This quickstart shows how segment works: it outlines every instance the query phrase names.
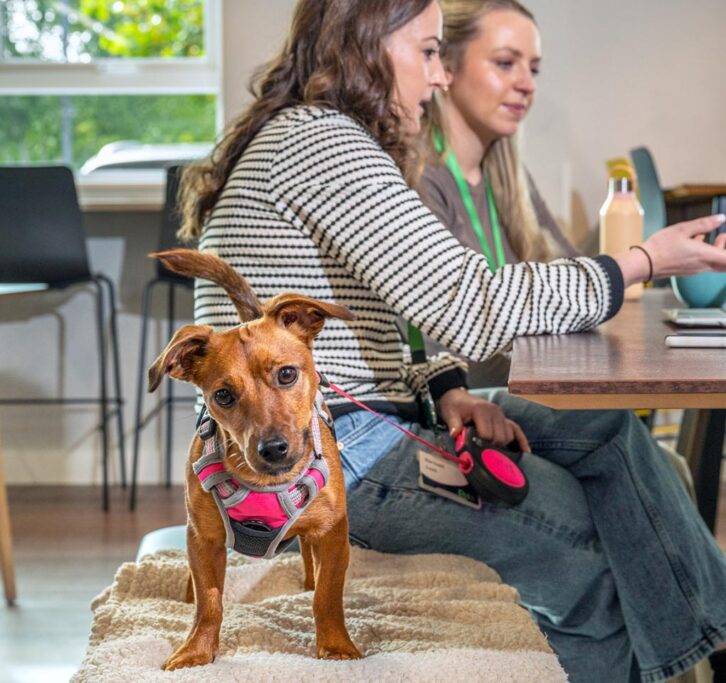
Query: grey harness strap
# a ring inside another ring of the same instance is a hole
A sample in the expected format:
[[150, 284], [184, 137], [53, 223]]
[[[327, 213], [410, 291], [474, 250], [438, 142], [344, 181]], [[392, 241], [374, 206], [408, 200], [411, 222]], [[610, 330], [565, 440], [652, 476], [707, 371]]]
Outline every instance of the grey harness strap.
[[224, 446], [219, 436], [216, 424], [203, 407], [198, 424], [198, 432], [204, 444], [202, 455], [192, 466], [204, 490], [212, 494], [225, 526], [227, 547], [252, 557], [271, 559], [286, 549], [293, 539], [283, 540], [284, 536], [327, 482], [329, 478], [329, 468], [323, 456], [319, 421], [321, 420], [332, 430], [332, 421], [324, 411], [322, 394], [318, 391], [315, 398], [311, 428], [313, 444], [313, 454], [296, 482], [266, 487], [254, 487], [235, 479], [224, 467]]

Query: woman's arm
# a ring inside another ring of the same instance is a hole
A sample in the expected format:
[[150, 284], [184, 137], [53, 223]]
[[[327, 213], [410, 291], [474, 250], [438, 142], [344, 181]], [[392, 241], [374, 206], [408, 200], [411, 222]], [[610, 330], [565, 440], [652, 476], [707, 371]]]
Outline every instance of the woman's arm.
[[431, 337], [473, 360], [483, 360], [508, 344], [517, 335], [572, 332], [590, 328], [616, 312], [622, 302], [622, 276], [614, 261], [608, 257], [565, 259], [548, 264], [525, 263], [506, 266], [492, 274], [484, 257], [462, 247], [430, 212], [407, 185], [392, 160], [364, 130], [348, 117], [334, 113], [287, 128], [271, 168], [270, 192], [281, 213], [311, 237], [323, 255], [332, 258], [365, 287], [377, 293], [396, 312]]

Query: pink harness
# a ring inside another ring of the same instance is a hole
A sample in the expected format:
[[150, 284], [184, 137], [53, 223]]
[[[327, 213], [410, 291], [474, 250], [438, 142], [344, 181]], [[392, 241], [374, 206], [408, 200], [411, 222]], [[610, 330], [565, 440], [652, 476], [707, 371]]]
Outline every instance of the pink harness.
[[329, 470], [322, 453], [319, 418], [333, 430], [332, 422], [324, 411], [322, 394], [318, 391], [315, 398], [311, 429], [313, 440], [313, 453], [307, 466], [296, 482], [267, 487], [254, 487], [236, 480], [224, 467], [224, 447], [219, 437], [216, 423], [203, 408], [200, 417], [198, 431], [204, 445], [201, 457], [192, 465], [204, 490], [212, 494], [226, 528], [226, 543], [228, 547], [248, 556], [269, 559], [284, 551], [294, 538], [282, 541], [286, 533], [328, 481]]

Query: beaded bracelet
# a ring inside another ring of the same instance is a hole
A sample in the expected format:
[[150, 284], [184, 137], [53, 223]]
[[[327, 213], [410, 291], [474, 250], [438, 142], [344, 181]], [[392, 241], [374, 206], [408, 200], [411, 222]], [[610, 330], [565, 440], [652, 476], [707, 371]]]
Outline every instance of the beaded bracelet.
[[639, 245], [634, 245], [629, 247], [630, 250], [635, 249], [642, 251], [645, 255], [648, 261], [649, 267], [649, 271], [648, 278], [646, 279], [644, 284], [648, 284], [652, 280], [653, 276], [653, 263], [650, 255], [645, 248]]

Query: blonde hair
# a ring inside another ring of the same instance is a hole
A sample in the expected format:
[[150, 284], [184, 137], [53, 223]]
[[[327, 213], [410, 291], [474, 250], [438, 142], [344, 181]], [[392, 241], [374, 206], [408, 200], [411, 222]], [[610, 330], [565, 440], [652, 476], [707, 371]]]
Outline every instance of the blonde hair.
[[[533, 205], [526, 171], [520, 159], [518, 136], [498, 138], [490, 147], [483, 162], [483, 171], [491, 184], [502, 228], [506, 234], [514, 252], [519, 259], [533, 261], [546, 261], [551, 259], [557, 251], [553, 241], [539, 224]], [[485, 14], [498, 10], [509, 10], [517, 12], [534, 22], [534, 15], [516, 0], [439, 0], [443, 15], [443, 41], [441, 55], [445, 68], [455, 74], [460, 67], [469, 44], [479, 35], [479, 21]], [[426, 139], [430, 145], [428, 158], [441, 163], [442, 159], [432, 148], [433, 131], [440, 128], [446, 137], [447, 126], [440, 101], [441, 93], [437, 93], [425, 127]]]

